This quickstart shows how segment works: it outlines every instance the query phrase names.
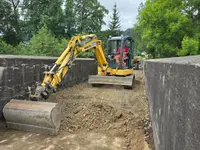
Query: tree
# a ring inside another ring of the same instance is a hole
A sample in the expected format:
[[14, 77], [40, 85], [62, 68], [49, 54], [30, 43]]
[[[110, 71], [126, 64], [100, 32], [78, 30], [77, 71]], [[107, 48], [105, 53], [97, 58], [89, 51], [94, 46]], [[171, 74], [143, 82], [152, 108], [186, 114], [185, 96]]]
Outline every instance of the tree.
[[3, 34], [3, 40], [4, 40], [8, 43], [13, 45], [17, 45], [21, 40], [22, 37], [21, 33], [19, 15], [18, 8], [19, 10], [19, 5], [20, 1], [18, 0], [0, 0], [0, 33]]
[[[147, 41], [146, 41], [142, 39], [142, 33], [143, 29], [141, 27], [139, 23], [135, 24], [133, 29], [132, 30], [133, 37], [134, 39], [134, 43], [135, 55], [139, 55], [143, 53], [144, 52], [145, 52], [152, 55], [152, 57], [156, 58], [155, 57], [155, 50], [152, 48], [147, 48]], [[138, 8], [138, 12], [139, 14], [143, 11], [144, 5], [145, 7], [144, 3], [141, 3]], [[137, 19], [140, 20], [140, 15], [139, 16], [138, 14]]]
[[13, 54], [14, 52], [14, 47], [12, 45], [8, 44], [4, 41], [3, 42], [0, 38], [0, 54]]
[[105, 50], [106, 48], [107, 41], [110, 35], [111, 35], [110, 30], [103, 30], [105, 31], [101, 31], [95, 34], [98, 36], [98, 37], [102, 42], [103, 49]]
[[74, 0], [66, 0], [65, 15], [65, 23], [66, 33], [68, 38], [71, 38], [72, 35], [76, 33], [75, 22], [76, 22], [75, 15], [76, 17], [74, 6]]
[[119, 16], [119, 12], [118, 12], [116, 3], [115, 2], [113, 9], [113, 14], [111, 18], [111, 20], [109, 24], [109, 29], [113, 37], [114, 36], [118, 35], [122, 32], [120, 31], [121, 29], [121, 28]]
[[199, 23], [200, 17], [200, 6], [199, 8], [200, 4], [200, 1], [198, 0], [185, 0], [183, 1], [184, 7], [183, 11], [184, 9], [184, 11], [187, 15], [193, 22], [194, 23], [200, 25], [200, 21]]
[[20, 21], [19, 17], [20, 19], [19, 10], [20, 0], [8, 0], [11, 4], [11, 6], [13, 10], [14, 22], [14, 27], [17, 35], [18, 33], [19, 37], [20, 39], [21, 37], [21, 32], [20, 27], [21, 23], [20, 25]]
[[135, 55], [138, 55], [142, 53], [143, 52], [147, 52], [147, 49], [145, 44], [143, 40], [143, 42], [140, 41], [142, 41], [141, 36], [141, 32], [140, 27], [139, 29], [136, 25], [132, 30], [132, 33], [134, 41], [134, 49]]
[[180, 56], [195, 55], [199, 54], [199, 43], [198, 39], [186, 37], [185, 36], [182, 42], [182, 50], [178, 52], [179, 57]]
[[16, 50], [15, 54], [32, 55], [55, 56], [59, 56], [63, 50], [64, 47], [66, 47], [66, 41], [64, 41], [61, 43], [59, 43], [58, 39], [56, 39], [54, 35], [49, 31], [48, 30], [46, 26], [44, 26], [33, 36], [27, 44], [21, 43], [16, 49]]
[[156, 57], [166, 57], [177, 56], [179, 51], [182, 49], [182, 40], [183, 40], [185, 36], [189, 35], [191, 32], [192, 27], [192, 23], [190, 19], [188, 18], [187, 14], [182, 11], [186, 8], [184, 8], [184, 3], [183, 5], [182, 0], [173, 1], [169, 0], [147, 0], [144, 6], [139, 13], [138, 19], [138, 23], [136, 24], [137, 28], [141, 35], [141, 43], [145, 44], [146, 49], [148, 53], [150, 53]]
[[61, 7], [62, 3], [62, 0], [24, 0], [23, 3], [23, 10], [24, 16], [23, 14], [24, 19], [26, 22], [26, 30], [28, 34], [32, 34], [37, 33], [40, 28], [45, 25], [46, 25], [49, 30], [57, 37], [63, 36], [64, 34], [64, 17], [63, 12]]
[[104, 15], [108, 13], [108, 10], [97, 1], [99, 0], [74, 0], [74, 6], [76, 14], [75, 16], [76, 18], [76, 24], [75, 22], [77, 33], [81, 34], [82, 33], [96, 33], [100, 31], [103, 24], [105, 24], [104, 20], [103, 22]]

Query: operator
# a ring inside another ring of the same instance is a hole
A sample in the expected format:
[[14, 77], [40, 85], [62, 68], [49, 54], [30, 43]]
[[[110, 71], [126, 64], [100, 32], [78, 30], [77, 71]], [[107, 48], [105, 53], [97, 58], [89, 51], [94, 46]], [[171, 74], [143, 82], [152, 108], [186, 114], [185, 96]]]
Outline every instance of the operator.
[[[123, 52], [122, 63], [123, 68], [126, 64], [124, 61], [125, 56], [128, 54], [128, 47], [129, 46], [125, 45], [123, 50], [124, 50]], [[117, 54], [115, 57], [117, 65], [121, 64], [120, 63], [120, 48], [117, 49], [119, 50], [115, 53]]]

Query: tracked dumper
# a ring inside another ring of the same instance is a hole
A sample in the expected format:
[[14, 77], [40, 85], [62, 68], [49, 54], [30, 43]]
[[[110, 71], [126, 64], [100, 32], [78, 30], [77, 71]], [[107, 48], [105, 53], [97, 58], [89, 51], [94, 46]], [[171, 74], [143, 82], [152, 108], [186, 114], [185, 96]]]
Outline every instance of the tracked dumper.
[[132, 61], [133, 57], [133, 39], [127, 36], [113, 37], [109, 38], [107, 43], [106, 56], [104, 53], [101, 42], [96, 35], [92, 34], [91, 35], [81, 36], [74, 36], [69, 42], [67, 47], [52, 67], [50, 71], [44, 72], [44, 78], [42, 82], [36, 86], [36, 88], [30, 94], [28, 100], [17, 100], [13, 99], [8, 103], [7, 103], [3, 109], [3, 113], [7, 123], [7, 127], [20, 130], [28, 131], [53, 135], [57, 135], [59, 131], [61, 120], [61, 111], [62, 107], [60, 104], [47, 102], [48, 98], [50, 94], [55, 92], [70, 68], [71, 68], [74, 61], [77, 55], [81, 52], [93, 51], [96, 57], [95, 57], [98, 63], [98, 74], [89, 76], [88, 83], [94, 85], [106, 84], [119, 85], [124, 86], [124, 88], [133, 88], [135, 75], [134, 73]]

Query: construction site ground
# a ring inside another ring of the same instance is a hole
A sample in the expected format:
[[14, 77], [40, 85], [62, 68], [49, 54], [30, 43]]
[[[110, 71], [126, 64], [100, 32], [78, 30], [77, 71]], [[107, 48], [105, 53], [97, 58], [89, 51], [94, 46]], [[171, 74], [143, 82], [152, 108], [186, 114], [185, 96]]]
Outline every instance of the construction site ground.
[[148, 103], [146, 98], [144, 85], [143, 72], [139, 70], [136, 74], [135, 88], [131, 90], [124, 89], [120, 86], [109, 86], [93, 87], [86, 82], [58, 92], [50, 97], [48, 101], [61, 103], [63, 107], [61, 127], [58, 135], [56, 136], [42, 135], [34, 133], [12, 130], [5, 128], [0, 128], [0, 150], [149, 150], [149, 149], [153, 150], [152, 134], [148, 114]]

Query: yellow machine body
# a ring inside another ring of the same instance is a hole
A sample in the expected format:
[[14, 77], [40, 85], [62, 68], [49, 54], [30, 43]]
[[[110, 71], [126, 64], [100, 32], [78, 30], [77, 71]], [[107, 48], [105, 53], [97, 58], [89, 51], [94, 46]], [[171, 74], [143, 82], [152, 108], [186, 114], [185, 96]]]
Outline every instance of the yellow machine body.
[[[133, 74], [133, 71], [135, 70], [131, 69], [113, 69], [108, 67], [106, 71], [106, 73], [110, 74], [112, 76], [127, 76]], [[98, 75], [102, 75], [103, 74], [100, 67], [98, 67]]]

